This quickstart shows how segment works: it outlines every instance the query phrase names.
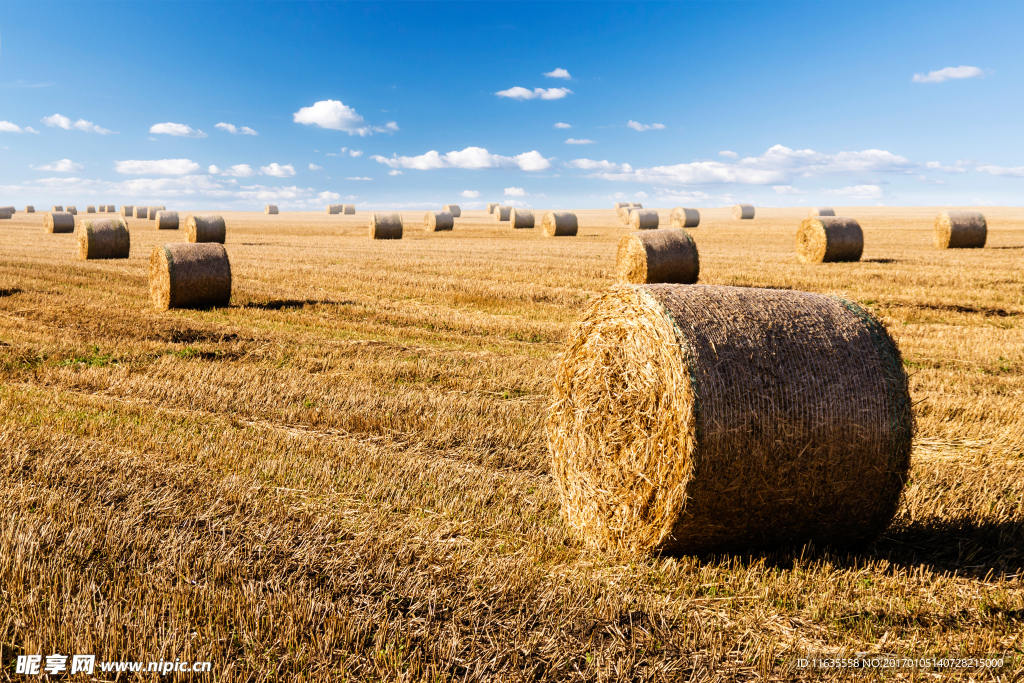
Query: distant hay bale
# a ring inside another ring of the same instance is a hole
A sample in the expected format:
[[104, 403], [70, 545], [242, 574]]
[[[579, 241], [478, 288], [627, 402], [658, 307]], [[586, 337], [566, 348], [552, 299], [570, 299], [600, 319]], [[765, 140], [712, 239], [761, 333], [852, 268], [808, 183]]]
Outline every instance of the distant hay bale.
[[96, 213], [96, 209], [95, 206], [89, 205], [88, 207], [87, 205], [86, 213]]
[[178, 212], [162, 210], [157, 212], [156, 213], [156, 226], [158, 230], [176, 230], [180, 228], [180, 222]]
[[150, 220], [155, 220], [156, 213], [162, 210], [165, 210], [166, 207], [162, 206], [151, 206], [147, 208], [147, 218]]
[[337, 204], [333, 204], [326, 207], [326, 213], [331, 214], [341, 214], [343, 207], [343, 205]]
[[13, 207], [0, 207], [0, 219], [11, 219], [14, 214], [14, 210]]
[[123, 218], [119, 217], [98, 219], [88, 219], [81, 221], [76, 231], [78, 242], [78, 257], [82, 260], [105, 259], [121, 259], [129, 257], [130, 247], [130, 236]]
[[34, 206], [29, 205], [31, 206], [26, 206], [25, 213], [35, 213], [35, 211]]
[[983, 213], [975, 211], [942, 211], [936, 218], [934, 230], [934, 244], [938, 249], [959, 248], [983, 248], [987, 238], [987, 223]]
[[226, 225], [224, 219], [219, 215], [195, 215], [189, 214], [186, 218], [185, 224], [186, 228], [186, 241], [192, 243], [209, 243], [213, 242], [223, 244], [226, 238]]
[[75, 220], [73, 215], [67, 212], [48, 212], [44, 214], [44, 232], [51, 233], [73, 233], [75, 228]]
[[617, 212], [620, 208], [625, 207], [627, 207], [631, 204], [627, 202], [617, 202], [619, 203], [615, 203], [613, 208]]
[[680, 207], [675, 207], [670, 214], [670, 225], [674, 228], [685, 228], [698, 227], [700, 222], [700, 215], [699, 210]]
[[275, 205], [267, 205], [264, 210], [264, 213], [268, 215], [274, 215], [279, 213], [278, 207]]
[[148, 207], [140, 206], [134, 206], [134, 217], [138, 219], [144, 219], [148, 218]]
[[629, 208], [631, 208], [642, 209], [643, 207], [641, 203], [637, 203], [635, 202], [628, 204]]
[[116, 213], [116, 206], [114, 205], [108, 205], [107, 208], [107, 212], [112, 213]]
[[401, 239], [403, 235], [403, 222], [400, 212], [374, 212], [370, 214], [369, 223], [369, 235], [371, 239]]
[[65, 209], [66, 212], [71, 214], [73, 215], [77, 215], [77, 210], [76, 206], [67, 206]]
[[461, 210], [459, 206], [455, 204], [444, 205], [442, 210], [450, 213], [455, 218], [461, 217]]
[[175, 243], [155, 247], [150, 257], [149, 280], [151, 301], [157, 310], [167, 310], [171, 308], [204, 308], [229, 305], [230, 300], [232, 279], [230, 263], [224, 245], [215, 243]]
[[836, 215], [834, 209], [830, 207], [816, 207], [810, 209], [808, 213], [808, 217], [816, 217], [820, 216], [833, 217]]
[[451, 213], [444, 211], [427, 211], [424, 216], [424, 229], [428, 231], [449, 231], [453, 230], [454, 222], [454, 218]]
[[134, 206], [128, 205], [122, 205], [120, 213], [123, 217], [129, 217], [133, 216], [134, 212]]
[[860, 261], [864, 244], [862, 229], [854, 218], [819, 216], [804, 218], [799, 227], [796, 240], [796, 248], [798, 260], [803, 263], [845, 262]]
[[697, 248], [691, 236], [681, 228], [629, 234], [620, 239], [616, 255], [617, 277], [620, 282], [636, 284], [668, 283], [691, 284], [697, 282], [699, 274], [699, 257]]
[[51, 212], [63, 212], [64, 210], [63, 206], [56, 205], [51, 208]]
[[342, 215], [355, 215], [356, 211], [354, 204], [345, 204], [342, 208]]
[[653, 552], [697, 554], [802, 545], [812, 540], [820, 546], [853, 546], [872, 540], [887, 527], [897, 509], [909, 469], [913, 427], [912, 406], [900, 352], [882, 324], [853, 301], [828, 295], [745, 287], [657, 284], [616, 286], [594, 300], [570, 335], [557, 370], [547, 427], [552, 472], [559, 491], [564, 520], [590, 546], [626, 555]]
[[753, 219], [755, 214], [755, 208], [749, 204], [738, 204], [733, 207], [732, 212], [733, 218], [737, 220], [746, 219]]
[[531, 229], [535, 227], [535, 216], [533, 210], [512, 208], [509, 219], [512, 229]]
[[487, 213], [489, 214], [493, 214], [495, 208], [496, 208], [500, 205], [497, 203], [488, 203], [487, 206]]
[[635, 209], [630, 214], [630, 227], [635, 230], [646, 230], [657, 229], [659, 225], [659, 216], [657, 211], [652, 209]]
[[95, 210], [99, 213], [105, 213], [107, 208], [106, 205], [98, 205]]
[[496, 221], [506, 221], [510, 220], [510, 218], [512, 207], [510, 206], [496, 206], [493, 212]]
[[578, 222], [575, 213], [565, 211], [545, 212], [542, 221], [542, 228], [544, 236], [548, 237], [561, 236], [575, 236], [578, 231]]
[[621, 225], [629, 225], [630, 218], [629, 218], [631, 211], [636, 210], [636, 209], [632, 207], [627, 204], [627, 205], [617, 208], [616, 212], [618, 220]]

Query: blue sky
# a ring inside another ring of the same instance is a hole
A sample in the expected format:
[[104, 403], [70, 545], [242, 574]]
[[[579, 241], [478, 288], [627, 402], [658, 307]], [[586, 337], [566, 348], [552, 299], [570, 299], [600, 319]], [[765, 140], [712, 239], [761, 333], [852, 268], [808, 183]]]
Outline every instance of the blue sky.
[[1022, 205], [1024, 184], [1022, 3], [759, 2], [643, 3], [588, 2], [322, 3], [290, 2], [60, 2], [0, 0], [0, 204], [158, 203], [180, 208], [256, 209], [270, 202], [295, 211], [345, 201], [366, 208], [424, 208], [455, 201], [471, 209], [489, 201], [548, 208], [603, 208], [618, 200], [640, 200], [651, 206], [723, 206], [746, 200], [762, 206], [839, 205]]

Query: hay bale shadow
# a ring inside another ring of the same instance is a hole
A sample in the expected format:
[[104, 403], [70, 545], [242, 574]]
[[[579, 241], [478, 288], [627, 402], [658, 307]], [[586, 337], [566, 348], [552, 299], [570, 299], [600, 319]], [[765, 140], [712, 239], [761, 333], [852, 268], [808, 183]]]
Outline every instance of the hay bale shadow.
[[23, 290], [19, 288], [5, 288], [0, 290], [0, 298], [11, 296], [17, 294], [22, 293]]
[[355, 303], [348, 301], [339, 302], [328, 300], [306, 299], [277, 299], [264, 302], [248, 302], [239, 306], [243, 308], [265, 310], [300, 309], [306, 306], [325, 305], [343, 305]]

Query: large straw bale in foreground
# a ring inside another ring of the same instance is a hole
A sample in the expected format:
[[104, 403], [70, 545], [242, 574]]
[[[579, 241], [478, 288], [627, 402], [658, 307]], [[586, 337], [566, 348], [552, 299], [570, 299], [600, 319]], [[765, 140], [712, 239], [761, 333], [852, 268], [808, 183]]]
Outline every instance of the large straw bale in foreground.
[[226, 239], [226, 225], [224, 219], [219, 215], [191, 215], [186, 216], [186, 241], [192, 243], [209, 243], [213, 242], [223, 244]]
[[485, 206], [487, 206], [487, 213], [489, 214], [493, 214], [495, 208], [496, 208], [500, 205], [497, 203], [489, 203]]
[[58, 212], [48, 212], [44, 214], [44, 232], [51, 233], [73, 233], [75, 228], [75, 220], [72, 214], [65, 212]]
[[803, 263], [844, 262], [860, 261], [864, 244], [862, 229], [854, 218], [820, 216], [805, 218], [801, 223], [797, 232], [796, 245], [798, 260]]
[[156, 309], [165, 310], [172, 308], [203, 308], [215, 306], [227, 306], [230, 300], [232, 279], [229, 259], [224, 245], [216, 243], [203, 243], [197, 244], [177, 243], [155, 247], [150, 258], [149, 280], [151, 301]]
[[732, 212], [733, 218], [737, 220], [753, 219], [755, 214], [755, 209], [753, 205], [747, 204], [738, 204], [733, 207]]
[[453, 230], [454, 224], [454, 217], [448, 211], [427, 211], [424, 216], [424, 229], [428, 231], [449, 231]]
[[512, 208], [509, 219], [512, 229], [531, 229], [535, 227], [535, 215], [532, 210], [517, 208]]
[[401, 239], [403, 235], [403, 222], [400, 212], [374, 212], [370, 214], [369, 225], [369, 235], [371, 239]]
[[936, 218], [934, 232], [934, 244], [938, 249], [957, 248], [983, 248], [987, 238], [987, 223], [983, 213], [975, 211], [943, 211]]
[[627, 235], [620, 239], [617, 251], [617, 275], [620, 282], [639, 284], [662, 283], [692, 284], [697, 282], [699, 274], [699, 257], [697, 248], [691, 236], [683, 229], [671, 229], [652, 232], [640, 232]]
[[674, 228], [687, 228], [698, 227], [700, 222], [700, 214], [697, 209], [693, 209], [680, 207], [675, 207], [670, 214], [670, 226]]
[[848, 546], [870, 541], [886, 528], [896, 511], [909, 466], [913, 425], [910, 396], [899, 350], [883, 327], [865, 309], [842, 297], [758, 288], [663, 284], [616, 286], [595, 300], [569, 337], [555, 381], [547, 433], [564, 519], [589, 545], [626, 554], [659, 551], [697, 554], [805, 544]]
[[833, 217], [836, 215], [834, 209], [830, 207], [815, 207], [810, 209], [808, 213], [808, 217], [815, 217], [822, 216]]
[[629, 224], [632, 229], [637, 230], [648, 230], [657, 229], [659, 225], [659, 216], [657, 211], [652, 209], [636, 209], [631, 211], [629, 218]]
[[274, 215], [279, 214], [278, 206], [274, 205], [267, 205], [264, 210], [264, 213], [268, 215]]
[[355, 215], [356, 211], [354, 204], [346, 204], [342, 206], [342, 215]]
[[177, 212], [162, 210], [157, 212], [156, 213], [156, 226], [158, 230], [177, 230], [180, 226], [179, 216]]
[[496, 206], [493, 212], [496, 221], [506, 221], [510, 220], [510, 218], [512, 207], [510, 206]]
[[81, 221], [76, 230], [78, 242], [78, 257], [83, 260], [102, 259], [125, 259], [129, 257], [130, 247], [130, 235], [123, 218], [119, 217], [98, 219], [88, 219]]
[[456, 218], [461, 216], [461, 210], [459, 206], [454, 204], [444, 205], [442, 210], [451, 213], [452, 216]]
[[578, 221], [575, 213], [564, 211], [557, 211], [553, 212], [546, 212], [543, 217], [541, 225], [544, 236], [548, 237], [559, 236], [575, 236], [578, 231]]

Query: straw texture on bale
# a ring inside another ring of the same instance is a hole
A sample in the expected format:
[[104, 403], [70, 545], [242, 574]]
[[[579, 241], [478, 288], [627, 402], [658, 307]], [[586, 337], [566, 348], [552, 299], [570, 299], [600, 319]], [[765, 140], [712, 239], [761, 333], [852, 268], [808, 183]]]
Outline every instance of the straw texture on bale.
[[227, 306], [230, 300], [232, 279], [230, 263], [224, 245], [215, 243], [190, 244], [186, 242], [155, 247], [150, 258], [149, 280], [151, 301], [157, 310], [166, 310], [173, 308], [203, 308], [217, 306]]
[[148, 218], [148, 207], [136, 206], [134, 209], [134, 217], [140, 219], [144, 219]]
[[700, 215], [699, 210], [680, 207], [675, 207], [670, 214], [670, 226], [674, 228], [685, 228], [698, 227], [700, 222]]
[[70, 233], [74, 232], [75, 226], [75, 220], [72, 214], [65, 212], [47, 212], [44, 216], [44, 231], [48, 233]]
[[87, 206], [86, 213], [96, 213], [96, 209], [95, 207], [90, 205], [91, 206]]
[[832, 217], [836, 215], [834, 209], [830, 207], [816, 207], [810, 209], [808, 213], [808, 217], [814, 217], [823, 216]]
[[76, 230], [78, 242], [78, 257], [83, 260], [102, 259], [120, 259], [129, 257], [130, 247], [130, 236], [123, 218], [119, 217], [98, 219], [87, 219], [82, 221]]
[[65, 211], [73, 215], [77, 215], [77, 210], [76, 206], [66, 206]]
[[578, 222], [575, 214], [567, 211], [558, 211], [554, 212], [546, 212], [543, 217], [541, 224], [544, 236], [548, 237], [559, 236], [575, 236], [578, 231]]
[[186, 216], [186, 241], [192, 243], [205, 243], [214, 242], [224, 244], [226, 237], [226, 225], [224, 219], [218, 215], [191, 215]]
[[264, 213], [268, 215], [278, 214], [279, 212], [277, 205], [267, 205], [265, 208]]
[[489, 214], [493, 214], [495, 208], [496, 208], [500, 205], [497, 203], [488, 203], [487, 206], [487, 213]]
[[635, 209], [630, 214], [630, 227], [635, 230], [646, 230], [657, 229], [659, 225], [659, 216], [657, 211], [652, 209]]
[[355, 215], [356, 211], [354, 204], [344, 204], [341, 212], [345, 215]]
[[337, 214], [341, 213], [343, 209], [343, 205], [337, 204], [333, 204], [326, 207], [326, 213], [331, 214]]
[[428, 231], [449, 231], [453, 230], [454, 224], [454, 217], [448, 211], [427, 211], [424, 216], [424, 229]]
[[850, 546], [872, 540], [889, 524], [897, 508], [909, 468], [913, 423], [907, 380], [899, 350], [885, 329], [865, 310], [847, 299], [811, 293], [739, 287], [655, 284], [617, 286], [597, 298], [570, 336], [556, 375], [547, 431], [553, 473], [560, 492], [563, 517], [589, 545], [626, 554], [662, 551], [695, 554], [800, 545], [812, 540], [821, 545]]
[[403, 235], [403, 222], [400, 212], [374, 212], [370, 214], [369, 225], [369, 235], [371, 239], [401, 239]]
[[510, 224], [513, 229], [531, 229], [535, 227], [535, 216], [533, 210], [513, 208], [510, 212]]
[[162, 210], [157, 212], [156, 213], [156, 226], [158, 230], [176, 230], [180, 228], [180, 222], [178, 212]]
[[63, 212], [64, 210], [63, 206], [56, 205], [51, 208], [52, 213], [53, 212]]
[[755, 208], [749, 204], [738, 204], [733, 207], [732, 212], [733, 218], [738, 220], [743, 219], [753, 219], [755, 214]]
[[496, 206], [493, 212], [496, 221], [506, 221], [510, 220], [510, 218], [512, 207], [508, 206]]
[[938, 249], [957, 248], [983, 248], [987, 238], [987, 223], [983, 214], [976, 211], [943, 211], [936, 217], [934, 232], [934, 244]]
[[854, 218], [819, 216], [804, 218], [799, 227], [796, 239], [796, 248], [798, 260], [803, 263], [845, 262], [860, 261], [864, 244], [862, 229]]
[[25, 212], [28, 213], [35, 213], [35, 211], [34, 206], [26, 206]]
[[461, 210], [459, 206], [454, 204], [450, 204], [444, 206], [442, 210], [451, 213], [452, 216], [456, 218], [461, 217]]
[[670, 229], [653, 232], [633, 233], [620, 238], [616, 256], [617, 275], [620, 282], [636, 284], [666, 283], [683, 284], [692, 284], [697, 282], [699, 274], [699, 257], [697, 248], [692, 238], [684, 229]]
[[124, 217], [129, 217], [133, 216], [134, 210], [134, 206], [128, 205], [122, 205], [120, 213]]

